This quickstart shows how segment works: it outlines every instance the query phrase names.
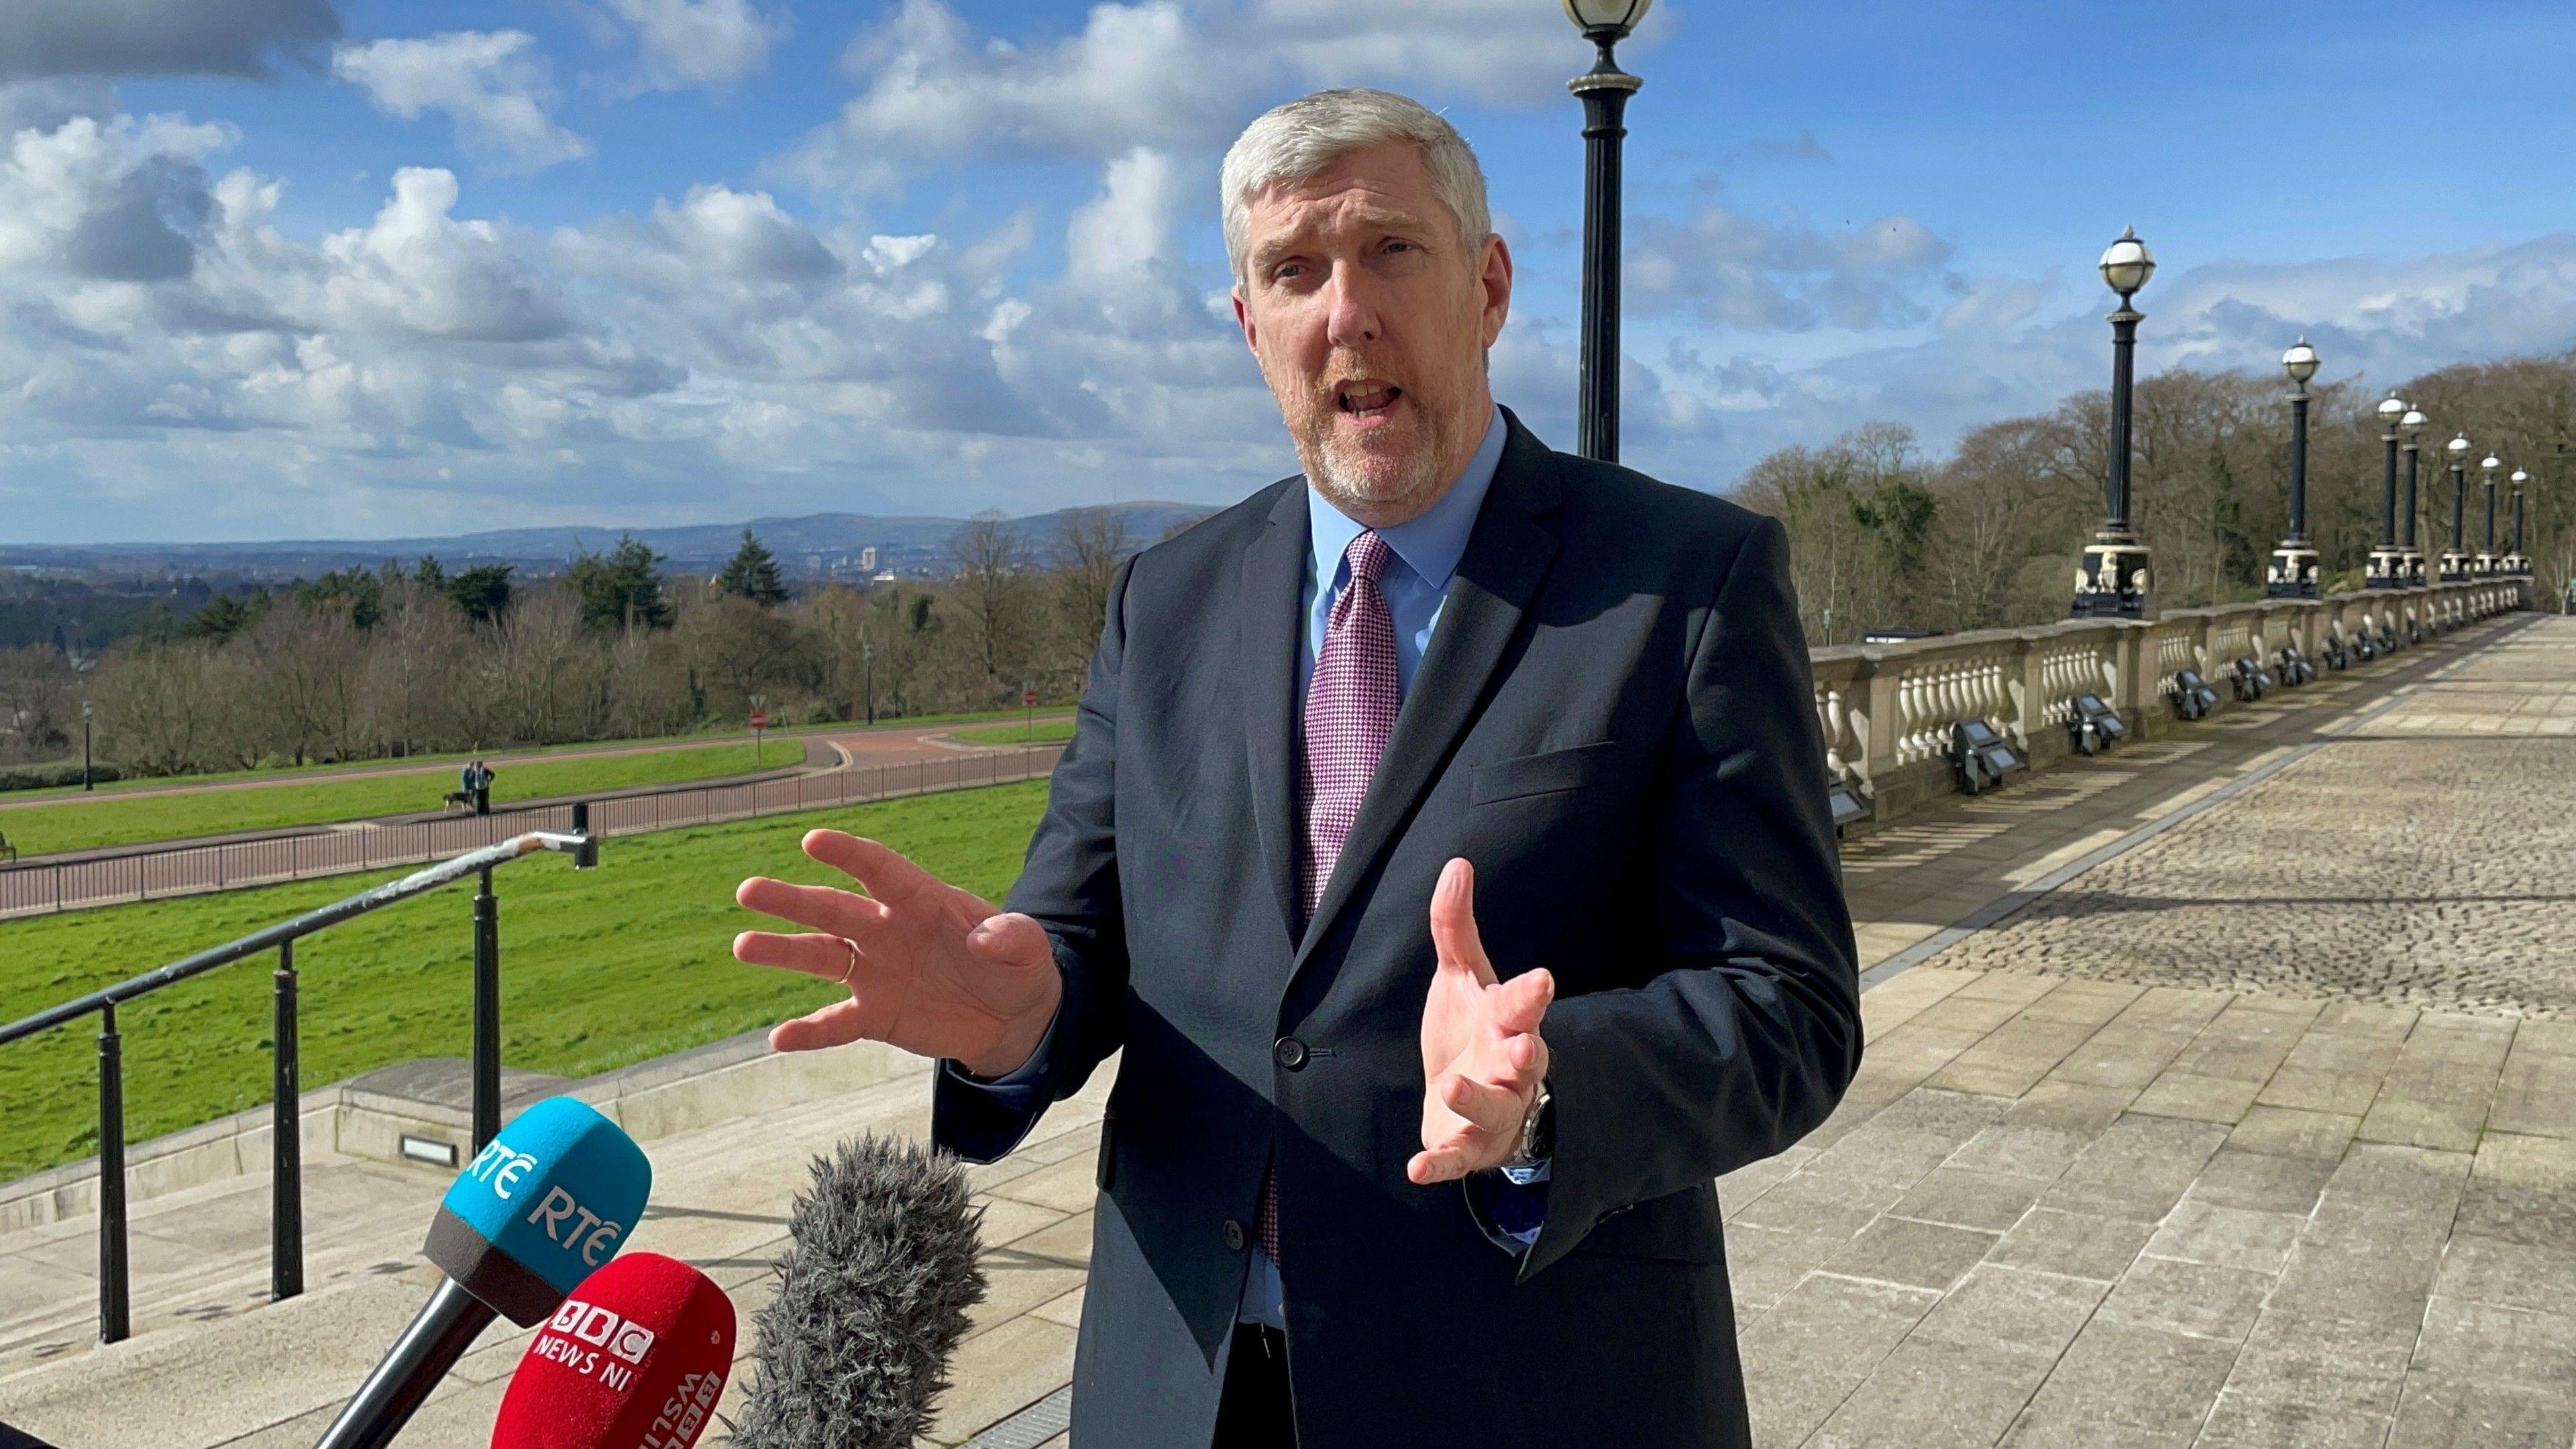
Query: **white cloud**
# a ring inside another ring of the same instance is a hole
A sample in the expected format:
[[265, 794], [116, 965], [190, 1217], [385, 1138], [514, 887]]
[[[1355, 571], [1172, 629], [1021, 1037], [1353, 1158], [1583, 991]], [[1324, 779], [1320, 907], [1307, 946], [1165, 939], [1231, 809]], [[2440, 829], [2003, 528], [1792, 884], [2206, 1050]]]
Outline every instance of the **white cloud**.
[[556, 288], [513, 255], [494, 223], [453, 217], [459, 187], [453, 174], [442, 169], [406, 167], [394, 174], [392, 196], [369, 226], [325, 237], [319, 252], [329, 267], [312, 319], [335, 330], [479, 342], [533, 342], [561, 337], [573, 326]]
[[1554, 10], [1522, 0], [1261, 0], [1188, 4], [1173, 0], [1095, 4], [1074, 34], [1025, 44], [979, 35], [943, 0], [905, 0], [889, 19], [851, 44], [843, 65], [862, 85], [832, 124], [815, 129], [786, 161], [803, 180], [872, 192], [896, 189], [910, 176], [959, 159], [1110, 159], [1142, 146], [1187, 156], [1215, 153], [1265, 103], [1316, 86], [1386, 82], [1470, 95], [1497, 106], [1557, 103], [1581, 46]]
[[1648, 216], [1636, 223], [1623, 279], [1628, 300], [1643, 315], [1684, 309], [1710, 325], [1745, 330], [1801, 331], [1825, 326], [1867, 331], [1912, 322], [1924, 314], [1926, 294], [1959, 286], [1944, 270], [1955, 248], [1909, 217], [1889, 216], [1837, 233], [1754, 217], [1720, 206], [1708, 206], [1679, 222]]
[[1177, 0], [1095, 5], [1080, 32], [1053, 44], [1024, 50], [1000, 41], [983, 44], [942, 0], [906, 0], [886, 23], [853, 43], [844, 64], [868, 82], [833, 124], [809, 134], [791, 164], [809, 179], [883, 191], [924, 166], [959, 157], [1093, 157], [1119, 154], [1135, 145], [1200, 145], [1238, 105], [1240, 64], [1205, 52], [1202, 38]]
[[[2176, 366], [2276, 375], [2277, 357], [2297, 336], [2307, 335], [2324, 356], [2327, 379], [2361, 376], [2388, 385], [2456, 362], [2563, 352], [2576, 342], [2576, 231], [2413, 258], [2341, 258], [2302, 263], [2221, 262], [2161, 272], [2139, 297], [2141, 375]], [[1935, 450], [1985, 422], [2050, 410], [2068, 394], [2108, 384], [2110, 331], [2102, 319], [2113, 300], [2087, 274], [2065, 287], [2049, 279], [1981, 278], [1932, 326], [1896, 345], [1862, 347], [1818, 360], [1788, 360], [1751, 345], [1715, 364], [1701, 360], [1702, 347], [1676, 347], [1663, 363], [1667, 386], [1699, 399], [1724, 443], [1715, 447], [1647, 444], [1634, 452], [1638, 464], [1702, 486], [1727, 486], [1766, 451], [1793, 443], [1815, 443], [1872, 419], [1904, 422]]]
[[767, 14], [746, 0], [602, 0], [605, 10], [636, 33], [642, 55], [645, 83], [655, 90], [675, 90], [698, 87], [722, 91], [766, 69], [771, 47], [789, 37], [793, 27], [785, 10]]
[[[627, 210], [540, 232], [510, 225], [452, 169], [407, 167], [345, 225], [297, 232], [279, 178], [222, 166], [231, 129], [184, 118], [115, 115], [110, 94], [18, 90], [27, 124], [0, 139], [0, 512], [23, 537], [247, 535], [429, 531], [522, 522], [665, 522], [835, 508], [961, 513], [992, 503], [1024, 511], [1113, 496], [1229, 500], [1290, 465], [1273, 406], [1221, 305], [1223, 276], [1179, 228], [1205, 225], [1208, 155], [1187, 145], [1083, 138], [1091, 193], [1067, 211], [1030, 205], [970, 228], [929, 209], [896, 226], [736, 183], [689, 184]], [[1627, 458], [1678, 482], [1724, 488], [1764, 451], [1883, 418], [1911, 423], [1930, 448], [1995, 417], [2040, 410], [2107, 377], [2106, 302], [2089, 277], [1974, 277], [1939, 238], [1899, 220], [1840, 231], [1704, 211], [1635, 231], [1630, 356], [1622, 363]], [[2329, 376], [2398, 377], [2463, 358], [2560, 349], [2576, 336], [2576, 233], [2431, 257], [2167, 268], [2146, 292], [2143, 364], [2260, 367], [2302, 330], [2327, 354]], [[1492, 356], [1496, 393], [1560, 446], [1572, 440], [1573, 330], [1530, 291]], [[966, 36], [971, 63], [1022, 80], [1065, 68], [1012, 59]], [[1032, 261], [1061, 237], [1062, 270]], [[1217, 11], [1174, 10], [1187, 29]]]
[[1169, 155], [1139, 146], [1108, 163], [1104, 170], [1103, 193], [1076, 210], [1068, 221], [1066, 245], [1068, 279], [1081, 286], [1113, 286], [1134, 281], [1151, 266], [1172, 256], [1172, 228], [1180, 201], [1178, 169]]
[[453, 32], [427, 37], [344, 43], [332, 53], [333, 74], [365, 88], [380, 110], [409, 121], [435, 110], [450, 117], [464, 149], [493, 157], [502, 170], [533, 171], [592, 154], [589, 141], [557, 124], [547, 111], [553, 94], [550, 68], [529, 33], [513, 30], [494, 32]]
[[[1556, 7], [1519, 0], [1408, 0], [1401, 5], [1375, 0], [1256, 0], [1242, 18], [1243, 41], [1283, 53], [1301, 80], [1317, 85], [1376, 83], [1468, 93], [1489, 104], [1514, 107], [1563, 101], [1563, 80], [1589, 67], [1590, 56]], [[1645, 44], [1632, 46], [1631, 55], [1651, 49], [1651, 31]]]
[[157, 117], [143, 119], [121, 116], [103, 123], [91, 116], [74, 116], [50, 132], [30, 128], [14, 133], [0, 162], [0, 264], [40, 267], [77, 279], [146, 282], [189, 275], [212, 212], [202, 160], [232, 139], [226, 128]]

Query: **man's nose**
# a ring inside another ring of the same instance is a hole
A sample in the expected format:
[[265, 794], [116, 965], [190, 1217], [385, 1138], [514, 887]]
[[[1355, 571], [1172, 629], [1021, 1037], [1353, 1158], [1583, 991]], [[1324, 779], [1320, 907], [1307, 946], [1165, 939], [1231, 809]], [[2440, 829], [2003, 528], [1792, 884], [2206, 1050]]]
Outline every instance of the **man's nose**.
[[1382, 333], [1382, 322], [1376, 298], [1363, 269], [1339, 265], [1329, 281], [1328, 340], [1337, 347], [1359, 347], [1376, 342]]

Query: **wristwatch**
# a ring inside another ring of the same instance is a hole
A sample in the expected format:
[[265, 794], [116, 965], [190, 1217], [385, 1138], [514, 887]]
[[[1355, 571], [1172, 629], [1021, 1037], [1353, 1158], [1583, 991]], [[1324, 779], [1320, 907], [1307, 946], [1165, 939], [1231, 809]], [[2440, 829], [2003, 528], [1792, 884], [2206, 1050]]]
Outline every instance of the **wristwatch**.
[[1528, 1167], [1553, 1157], [1554, 1124], [1552, 1091], [1546, 1082], [1542, 1082], [1522, 1123], [1516, 1154], [1505, 1166], [1512, 1167]]

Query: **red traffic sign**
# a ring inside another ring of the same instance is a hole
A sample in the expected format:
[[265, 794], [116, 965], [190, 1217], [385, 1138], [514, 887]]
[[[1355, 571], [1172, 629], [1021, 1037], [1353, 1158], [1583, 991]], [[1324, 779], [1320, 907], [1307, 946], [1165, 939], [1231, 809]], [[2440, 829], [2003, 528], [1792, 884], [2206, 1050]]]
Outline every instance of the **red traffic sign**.
[[766, 710], [753, 710], [749, 717], [749, 726], [755, 730], [764, 729], [769, 723], [769, 716]]
[[1037, 692], [1033, 689], [1023, 690], [1023, 707], [1033, 707], [1037, 701]]

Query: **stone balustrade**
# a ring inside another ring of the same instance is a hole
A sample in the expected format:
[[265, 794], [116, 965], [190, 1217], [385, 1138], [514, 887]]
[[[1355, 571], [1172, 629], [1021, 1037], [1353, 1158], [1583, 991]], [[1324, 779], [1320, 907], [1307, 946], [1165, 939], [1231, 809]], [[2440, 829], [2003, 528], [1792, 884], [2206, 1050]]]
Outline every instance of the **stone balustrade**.
[[2043, 770], [2071, 751], [2067, 724], [2079, 695], [2098, 695], [2143, 737], [2158, 733], [2175, 719], [2170, 699], [2180, 672], [2195, 670], [2220, 693], [2220, 709], [2240, 707], [2225, 686], [2236, 659], [2250, 657], [2275, 668], [2286, 645], [2321, 663], [2334, 640], [2353, 650], [2368, 636], [2380, 653], [2527, 604], [2528, 578], [2509, 577], [2336, 595], [2318, 600], [2277, 599], [2165, 612], [2152, 621], [2076, 620], [2032, 628], [1978, 631], [1897, 644], [1828, 647], [1812, 652], [1815, 699], [1831, 774], [1868, 804], [1874, 821], [1885, 821], [1958, 788], [1947, 752], [1954, 723], [1984, 720]]

